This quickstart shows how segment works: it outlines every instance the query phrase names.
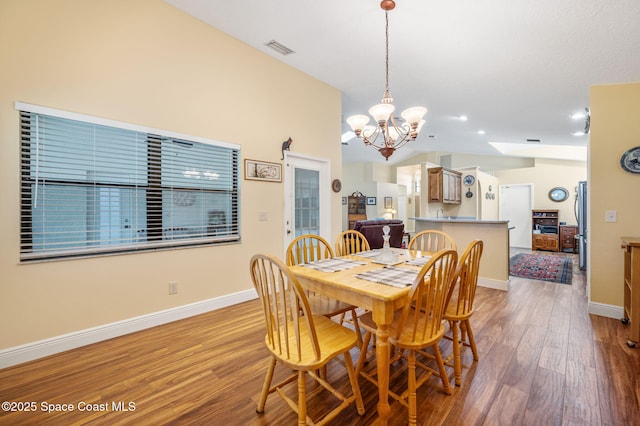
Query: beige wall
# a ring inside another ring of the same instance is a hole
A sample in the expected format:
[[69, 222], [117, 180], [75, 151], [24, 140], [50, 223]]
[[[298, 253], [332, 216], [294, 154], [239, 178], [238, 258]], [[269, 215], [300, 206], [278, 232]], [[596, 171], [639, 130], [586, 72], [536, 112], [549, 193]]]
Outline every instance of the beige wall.
[[[580, 181], [587, 180], [587, 170], [586, 163], [582, 161], [574, 161], [543, 159], [535, 159], [535, 167], [529, 167], [496, 171], [495, 175], [499, 180], [500, 185], [529, 184], [533, 185], [534, 196], [533, 209], [558, 209], [560, 220], [565, 222], [569, 225], [576, 225], [574, 210], [575, 198], [576, 194], [575, 189]], [[569, 198], [562, 202], [555, 202], [549, 199], [548, 194], [553, 187], [565, 187], [569, 192]]]
[[[331, 178], [341, 177], [341, 103], [340, 92], [217, 31], [159, 0], [120, 0], [98, 1], [72, 0], [3, 0], [0, 5], [0, 190], [3, 196], [0, 212], [0, 323], [7, 325], [0, 330], [0, 349], [6, 348], [246, 290], [253, 288], [247, 272], [250, 256], [257, 252], [283, 253], [283, 184], [241, 181], [241, 244], [19, 265], [19, 146], [18, 115], [13, 102], [19, 101], [242, 145], [240, 157], [281, 162], [281, 141], [293, 137], [292, 150], [331, 160]], [[340, 194], [332, 194], [332, 236], [341, 229]], [[168, 296], [168, 281], [178, 281], [179, 294]], [[269, 221], [258, 221], [258, 211], [267, 211]]]
[[[640, 237], [640, 175], [624, 172], [619, 164], [622, 154], [627, 150], [640, 145], [640, 83], [599, 86], [592, 87], [590, 94], [591, 128], [589, 156], [590, 171], [589, 180], [589, 249], [591, 297], [592, 302], [616, 306], [623, 306], [623, 254], [620, 248], [620, 238], [624, 236]], [[617, 210], [617, 222], [613, 223], [604, 222], [606, 210]]]

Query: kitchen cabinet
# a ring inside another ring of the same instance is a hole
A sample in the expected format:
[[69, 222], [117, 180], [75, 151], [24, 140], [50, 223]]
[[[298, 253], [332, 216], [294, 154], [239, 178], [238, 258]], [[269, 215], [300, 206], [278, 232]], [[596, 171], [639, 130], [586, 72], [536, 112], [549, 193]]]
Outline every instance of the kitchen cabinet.
[[428, 171], [429, 202], [438, 202], [452, 204], [461, 204], [461, 189], [462, 173], [442, 167], [436, 167], [434, 168], [429, 168]]

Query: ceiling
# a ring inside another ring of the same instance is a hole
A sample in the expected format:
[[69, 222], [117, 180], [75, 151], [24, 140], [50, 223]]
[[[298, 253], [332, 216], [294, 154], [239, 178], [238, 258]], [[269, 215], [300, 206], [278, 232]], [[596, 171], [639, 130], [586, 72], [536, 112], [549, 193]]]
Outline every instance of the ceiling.
[[[387, 164], [393, 164], [423, 152], [438, 151], [487, 155], [503, 155], [489, 142], [495, 142], [510, 150], [506, 155], [585, 159], [588, 135], [574, 136], [574, 132], [584, 132], [585, 119], [572, 119], [571, 115], [589, 108], [589, 88], [593, 85], [640, 82], [640, 0], [549, 0], [527, 1], [501, 0], [396, 0], [397, 7], [389, 13], [389, 82], [397, 113], [408, 107], [420, 105], [428, 108], [425, 125], [418, 139], [395, 152]], [[276, 0], [164, 0], [180, 9], [259, 50], [342, 91], [343, 130], [347, 131], [346, 117], [356, 113], [367, 114], [369, 107], [380, 102], [385, 86], [385, 17], [378, 0]], [[343, 145], [343, 162], [364, 161], [386, 161], [379, 153], [355, 138]], [[273, 39], [295, 52], [285, 56], [265, 46]], [[568, 149], [569, 154], [555, 154], [555, 144]], [[467, 115], [467, 121], [460, 121], [460, 115]], [[536, 138], [541, 142], [526, 142]]]

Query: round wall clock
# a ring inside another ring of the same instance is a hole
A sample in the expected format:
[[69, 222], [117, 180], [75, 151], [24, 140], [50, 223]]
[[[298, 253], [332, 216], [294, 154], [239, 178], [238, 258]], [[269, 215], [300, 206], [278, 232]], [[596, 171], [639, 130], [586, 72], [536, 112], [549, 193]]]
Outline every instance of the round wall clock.
[[640, 146], [628, 150], [623, 154], [620, 160], [620, 164], [623, 170], [630, 173], [636, 174], [640, 174]]
[[340, 192], [342, 187], [341, 181], [338, 179], [334, 179], [332, 182], [332, 190], [335, 192]]
[[463, 179], [464, 184], [468, 186], [472, 185], [475, 181], [475, 177], [471, 175], [466, 175]]
[[567, 189], [562, 187], [556, 187], [550, 190], [548, 195], [551, 200], [555, 202], [561, 202], [567, 200], [569, 196], [569, 193]]

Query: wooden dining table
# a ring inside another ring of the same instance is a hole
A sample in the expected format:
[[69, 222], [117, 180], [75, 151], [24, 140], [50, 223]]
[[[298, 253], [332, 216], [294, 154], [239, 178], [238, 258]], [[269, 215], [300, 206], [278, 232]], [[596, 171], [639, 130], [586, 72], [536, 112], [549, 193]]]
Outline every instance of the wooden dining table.
[[[364, 262], [364, 264], [347, 269], [334, 272], [316, 270], [304, 265], [291, 266], [291, 269], [302, 286], [307, 290], [319, 293], [370, 311], [377, 326], [376, 358], [377, 362], [379, 399], [377, 404], [378, 418], [377, 424], [386, 425], [390, 414], [390, 406], [388, 401], [390, 347], [389, 342], [389, 327], [394, 317], [394, 312], [404, 305], [410, 286], [399, 287], [358, 278], [355, 275], [384, 268], [384, 264], [376, 263], [374, 258], [355, 255], [340, 257], [343, 259]], [[392, 249], [399, 262], [396, 266], [410, 268], [418, 272], [420, 266], [412, 266], [402, 262], [422, 256], [420, 252], [412, 252], [402, 249]]]

